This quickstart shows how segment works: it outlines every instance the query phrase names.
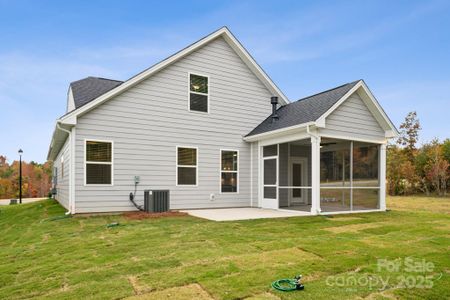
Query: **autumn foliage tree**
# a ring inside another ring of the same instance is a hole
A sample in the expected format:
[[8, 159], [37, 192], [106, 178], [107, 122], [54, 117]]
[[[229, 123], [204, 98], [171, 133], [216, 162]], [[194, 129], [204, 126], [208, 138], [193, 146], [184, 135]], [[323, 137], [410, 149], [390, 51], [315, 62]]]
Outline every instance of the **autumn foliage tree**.
[[419, 131], [421, 130], [421, 126], [418, 117], [417, 119], [417, 114], [414, 110], [413, 112], [409, 112], [405, 118], [404, 122], [400, 124], [400, 135], [397, 141], [398, 144], [403, 147], [405, 153], [412, 162], [415, 154], [416, 146], [418, 142], [419, 136]]
[[442, 144], [436, 139], [417, 148], [419, 133], [421, 127], [416, 112], [409, 112], [404, 121], [400, 126], [401, 132], [396, 144], [388, 145], [387, 160], [387, 185], [388, 193], [392, 195], [404, 195], [421, 192], [428, 194], [433, 193], [440, 195], [445, 195], [449, 186], [450, 174], [450, 139], [446, 139]]
[[[52, 164], [48, 162], [41, 164], [32, 161], [29, 163], [22, 161], [22, 189], [23, 197], [46, 197], [51, 187], [51, 180]], [[19, 161], [14, 161], [9, 165], [5, 156], [0, 156], [0, 199], [9, 198], [14, 198], [18, 197], [19, 185]]]

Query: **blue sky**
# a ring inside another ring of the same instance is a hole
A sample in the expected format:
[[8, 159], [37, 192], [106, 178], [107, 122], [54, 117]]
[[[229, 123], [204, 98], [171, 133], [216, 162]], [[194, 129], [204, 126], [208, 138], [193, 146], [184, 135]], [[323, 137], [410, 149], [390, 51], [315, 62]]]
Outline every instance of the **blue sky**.
[[70, 82], [90, 75], [125, 80], [138, 72], [224, 25], [228, 26], [288, 97], [291, 101], [362, 77], [397, 126], [409, 111], [416, 110], [422, 123], [421, 141], [450, 137], [450, 1], [203, 1], [8, 1], [0, 0], [0, 153], [12, 160], [17, 158], [17, 150], [21, 147], [24, 151], [24, 159], [44, 162], [56, 118], [64, 113], [68, 86]]

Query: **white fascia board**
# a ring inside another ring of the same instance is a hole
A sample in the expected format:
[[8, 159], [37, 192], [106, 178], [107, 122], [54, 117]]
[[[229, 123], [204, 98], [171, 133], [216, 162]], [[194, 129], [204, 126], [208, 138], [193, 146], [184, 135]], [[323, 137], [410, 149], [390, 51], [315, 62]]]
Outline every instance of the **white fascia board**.
[[319, 132], [319, 135], [323, 138], [337, 139], [344, 140], [361, 142], [368, 143], [379, 144], [383, 144], [387, 143], [387, 140], [385, 139], [375, 139], [359, 138], [354, 136], [348, 135], [343, 135], [328, 133], [323, 134]]
[[226, 27], [223, 27], [191, 45], [149, 68], [129, 79], [120, 85], [79, 108], [61, 117], [60, 122], [67, 124], [76, 124], [76, 118], [74, 122], [73, 117], [80, 115], [92, 109], [107, 100], [146, 79], [155, 73], [175, 62], [222, 35], [224, 38], [243, 60], [268, 89], [272, 91], [281, 98], [281, 101], [285, 104], [289, 103], [289, 101], [286, 97], [253, 59]]
[[62, 124], [58, 121], [57, 121], [53, 132], [52, 137], [47, 156], [47, 160], [54, 160], [61, 150], [62, 146], [63, 146], [65, 141], [68, 137], [68, 133], [63, 130], [65, 130], [70, 131], [73, 126], [67, 126], [67, 128], [62, 129], [58, 126], [58, 122], [61, 126]]
[[308, 123], [304, 123], [279, 129], [266, 132], [260, 134], [254, 135], [248, 137], [244, 137], [243, 140], [249, 142], [260, 141], [262, 140], [276, 138], [287, 134], [291, 131], [295, 131], [297, 129], [305, 128], [308, 126], [316, 126], [315, 122], [306, 122]]
[[377, 109], [375, 110], [371, 109], [371, 108], [372, 107], [368, 106], [372, 113], [378, 121], [377, 114], [382, 117], [382, 119], [386, 124], [389, 129], [386, 130], [386, 135], [392, 134], [390, 135], [393, 135], [389, 137], [395, 137], [399, 135], [399, 133], [397, 129], [393, 123], [387, 115], [384, 110], [374, 96], [364, 81], [362, 81], [362, 87], [365, 93], [369, 98], [371, 101], [370, 105], [371, 104]]
[[66, 113], [75, 109], [75, 106], [73, 94], [71, 86], [70, 85], [68, 90], [67, 97]]
[[51, 160], [51, 156], [55, 141], [56, 129], [57, 131], [56, 125], [55, 128], [52, 134], [51, 142], [48, 150], [47, 156], [47, 160]]

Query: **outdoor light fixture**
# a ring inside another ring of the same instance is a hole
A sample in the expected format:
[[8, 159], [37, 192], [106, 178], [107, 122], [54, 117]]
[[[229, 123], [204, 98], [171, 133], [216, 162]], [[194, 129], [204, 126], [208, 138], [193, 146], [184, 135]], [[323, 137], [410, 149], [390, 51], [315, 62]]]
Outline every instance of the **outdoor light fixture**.
[[20, 159], [19, 157], [19, 202], [21, 205], [22, 201], [22, 162], [21, 158], [24, 150], [20, 149], [18, 151]]

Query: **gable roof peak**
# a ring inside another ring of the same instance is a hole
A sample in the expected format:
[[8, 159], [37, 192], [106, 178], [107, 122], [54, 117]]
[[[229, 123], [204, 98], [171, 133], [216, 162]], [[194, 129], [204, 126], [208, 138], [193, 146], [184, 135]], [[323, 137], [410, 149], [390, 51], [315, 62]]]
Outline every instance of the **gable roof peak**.
[[248, 137], [286, 128], [298, 125], [316, 121], [328, 111], [343, 97], [358, 84], [362, 80], [357, 80], [307, 97], [303, 98], [284, 106], [280, 107], [277, 111], [279, 118], [276, 122], [271, 122], [271, 118], [269, 117], [252, 130], [247, 136]]
[[322, 95], [342, 88], [346, 86], [350, 86], [351, 84], [352, 88], [354, 86], [361, 81], [364, 82], [363, 79], [358, 79], [360, 80], [357, 80], [347, 83], [341, 85], [324, 91], [308, 96], [292, 102], [293, 103], [309, 99], [310, 98]]
[[[100, 94], [86, 102], [83, 102], [83, 105], [66, 114], [59, 119], [63, 123], [67, 121], [72, 124], [78, 115], [80, 115], [92, 109], [116, 95], [146, 79], [162, 69], [185, 57], [195, 51], [199, 48], [219, 37], [223, 37], [224, 39], [248, 67], [251, 71], [264, 85], [274, 96], [279, 96], [281, 104], [287, 104], [291, 102], [288, 99], [268, 75], [264, 71], [231, 32], [228, 27], [224, 26], [181, 50], [123, 82], [93, 77], [88, 77], [82, 80], [96, 80], [106, 82], [113, 82], [118, 85]], [[71, 87], [78, 82], [71, 83]]]

